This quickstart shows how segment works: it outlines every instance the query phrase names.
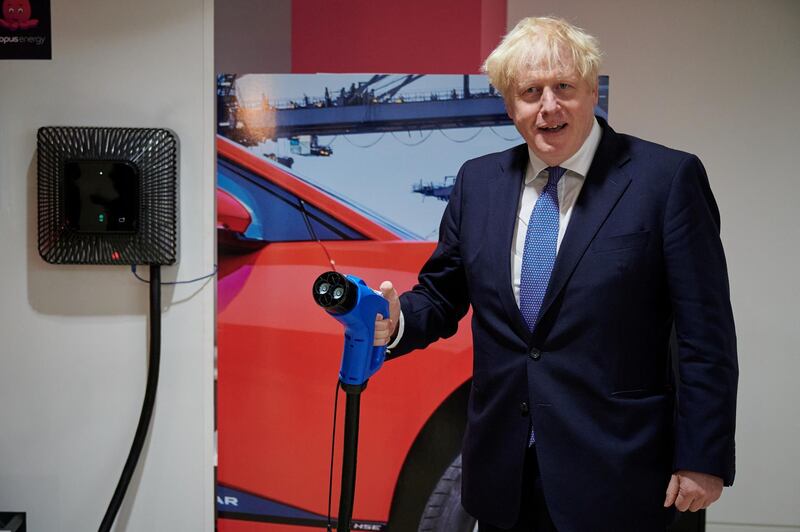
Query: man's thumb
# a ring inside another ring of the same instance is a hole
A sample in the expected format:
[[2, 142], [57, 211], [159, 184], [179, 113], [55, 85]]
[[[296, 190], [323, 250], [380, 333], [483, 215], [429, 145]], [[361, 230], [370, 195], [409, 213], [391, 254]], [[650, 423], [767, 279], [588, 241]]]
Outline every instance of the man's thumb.
[[380, 290], [384, 298], [391, 302], [398, 299], [398, 295], [391, 281], [383, 281], [380, 286]]

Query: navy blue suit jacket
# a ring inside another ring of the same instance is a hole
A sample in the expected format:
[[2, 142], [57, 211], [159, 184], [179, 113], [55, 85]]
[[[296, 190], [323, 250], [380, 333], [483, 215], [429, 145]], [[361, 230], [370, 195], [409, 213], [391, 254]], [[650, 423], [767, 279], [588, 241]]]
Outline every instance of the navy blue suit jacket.
[[[420, 272], [418, 285], [400, 297], [405, 323], [404, 336], [389, 356], [398, 356], [453, 334], [471, 304], [474, 363], [463, 456], [462, 504], [474, 517], [502, 528], [515, 524], [519, 511], [524, 457], [533, 423], [544, 492], [552, 518], [559, 531], [642, 531], [663, 529], [675, 513], [662, 507], [671, 472], [682, 469], [715, 474], [731, 485], [734, 475], [734, 429], [738, 365], [725, 259], [719, 235], [719, 215], [704, 168], [696, 156], [616, 133], [602, 120], [603, 135], [561, 245], [534, 334], [528, 330], [512, 292], [510, 251], [522, 184], [529, 157], [526, 145], [468, 161], [461, 168], [441, 224], [438, 247]], [[670, 338], [674, 329], [677, 339], [676, 353], [671, 355]]]

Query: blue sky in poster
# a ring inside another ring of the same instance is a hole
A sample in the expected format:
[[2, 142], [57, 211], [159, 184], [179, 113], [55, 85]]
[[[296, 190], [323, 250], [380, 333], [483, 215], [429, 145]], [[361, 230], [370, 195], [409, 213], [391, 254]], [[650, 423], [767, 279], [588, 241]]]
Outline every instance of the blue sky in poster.
[[[377, 212], [426, 239], [435, 241], [445, 202], [413, 192], [412, 187], [420, 182], [444, 183], [446, 176], [454, 176], [464, 161], [487, 153], [505, 150], [523, 141], [513, 126], [490, 127], [340, 135], [319, 137], [319, 145], [331, 145], [334, 154], [329, 157], [299, 156], [291, 153], [288, 138], [265, 142], [248, 149], [259, 156], [269, 153], [295, 158], [292, 172], [328, 190], [332, 190], [358, 204]], [[237, 95], [241, 105], [256, 104], [264, 97], [271, 101], [282, 100], [302, 101], [304, 94], [313, 99], [323, 97], [326, 86], [334, 98], [340, 89], [370, 78], [372, 74], [267, 75], [251, 74], [237, 78]], [[420, 93], [460, 91], [463, 87], [463, 77], [459, 75], [428, 75], [407, 86], [397, 94], [408, 97]], [[471, 75], [469, 88], [474, 92], [488, 90], [488, 81], [484, 75]]]

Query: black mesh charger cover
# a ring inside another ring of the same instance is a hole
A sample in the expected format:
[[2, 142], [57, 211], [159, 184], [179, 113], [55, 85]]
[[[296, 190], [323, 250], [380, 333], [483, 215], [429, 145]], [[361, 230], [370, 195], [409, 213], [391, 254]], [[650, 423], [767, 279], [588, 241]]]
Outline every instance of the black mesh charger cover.
[[44, 261], [57, 264], [172, 264], [176, 262], [178, 205], [177, 199], [178, 155], [177, 137], [170, 130], [151, 128], [70, 127], [43, 127], [38, 130], [38, 250]]

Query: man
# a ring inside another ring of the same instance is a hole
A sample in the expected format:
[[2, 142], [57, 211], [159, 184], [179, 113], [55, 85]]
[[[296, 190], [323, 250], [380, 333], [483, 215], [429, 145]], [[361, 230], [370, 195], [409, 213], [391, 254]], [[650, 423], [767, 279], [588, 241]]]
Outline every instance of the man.
[[[441, 224], [438, 247], [419, 274], [419, 284], [399, 297], [389, 281], [380, 287], [390, 304], [390, 318], [376, 321], [376, 344], [390, 343], [390, 357], [398, 356], [453, 334], [471, 304], [474, 366], [463, 452], [462, 503], [479, 520], [480, 530], [640, 532], [665, 529], [678, 511], [696, 511], [713, 503], [734, 477], [734, 425], [738, 367], [725, 261], [719, 235], [719, 215], [704, 169], [697, 157], [615, 132], [592, 114], [598, 97], [599, 51], [594, 37], [558, 18], [530, 18], [519, 22], [487, 60], [484, 69], [504, 98], [508, 112], [526, 144], [466, 162], [461, 169]], [[677, 348], [671, 355], [670, 339], [674, 332]]]

